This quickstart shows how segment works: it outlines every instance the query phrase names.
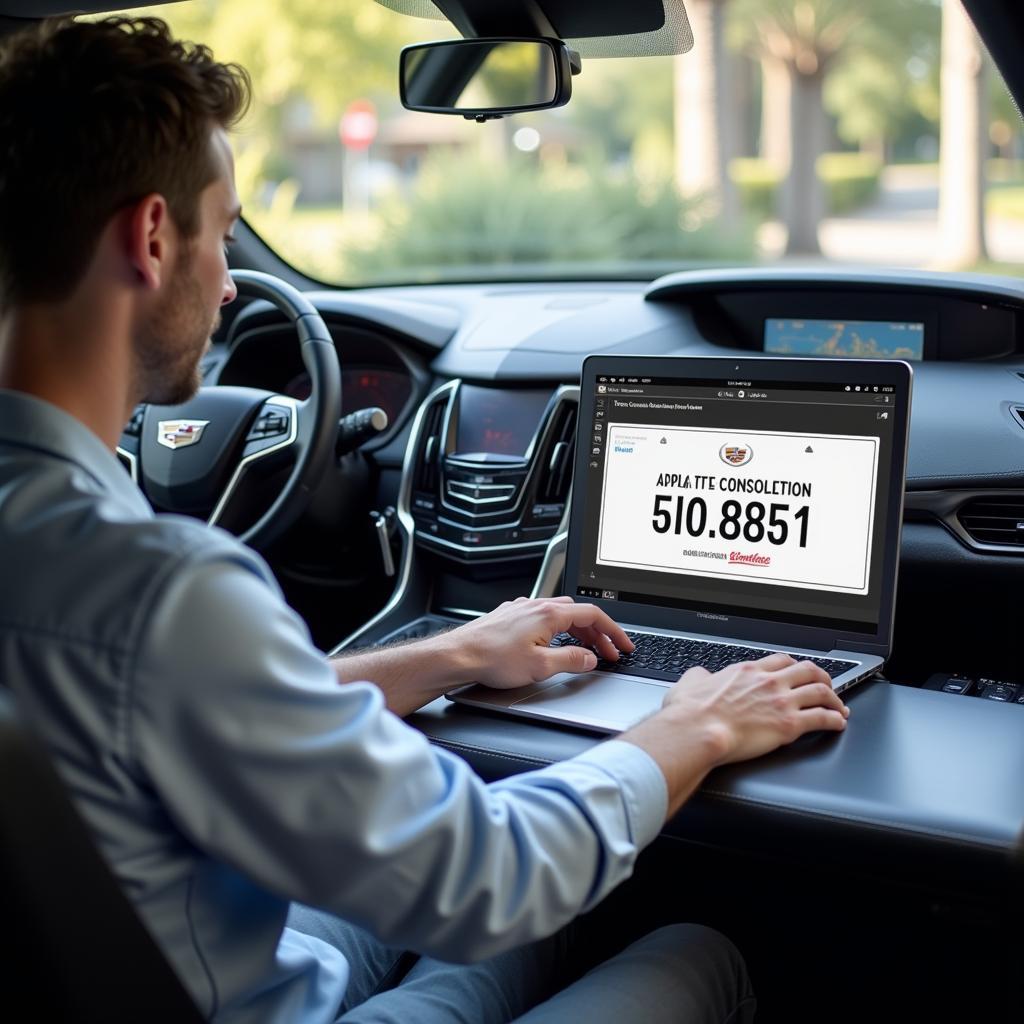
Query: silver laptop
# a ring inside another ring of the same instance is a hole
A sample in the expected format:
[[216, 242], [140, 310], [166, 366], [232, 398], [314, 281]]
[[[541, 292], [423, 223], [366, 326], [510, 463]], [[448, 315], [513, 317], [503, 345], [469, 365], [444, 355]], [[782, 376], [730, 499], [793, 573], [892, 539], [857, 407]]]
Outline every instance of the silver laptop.
[[[666, 691], [692, 664], [713, 670], [780, 650], [822, 664], [839, 693], [879, 672], [890, 652], [898, 566], [912, 374], [909, 364], [894, 360], [798, 359], [727, 359], [591, 356], [583, 364], [571, 514], [567, 538], [564, 593], [597, 604], [626, 629], [637, 646], [633, 654], [584, 674], [560, 674], [520, 689], [500, 691], [473, 684], [448, 695], [458, 703], [610, 733], [622, 731], [660, 707]], [[555, 644], [579, 642], [565, 634]]]

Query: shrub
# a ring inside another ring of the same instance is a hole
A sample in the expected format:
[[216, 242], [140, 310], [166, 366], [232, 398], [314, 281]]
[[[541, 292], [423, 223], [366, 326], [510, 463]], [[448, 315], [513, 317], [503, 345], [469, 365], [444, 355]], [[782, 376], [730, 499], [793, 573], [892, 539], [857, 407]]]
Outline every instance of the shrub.
[[825, 184], [828, 210], [832, 213], [845, 213], [862, 205], [876, 194], [879, 186], [882, 167], [880, 159], [872, 154], [839, 152], [823, 154], [817, 161], [817, 174]]
[[[882, 165], [876, 156], [860, 153], [837, 152], [824, 154], [817, 160], [817, 173], [825, 186], [827, 211], [832, 214], [846, 213], [862, 205], [875, 195], [879, 187]], [[757, 158], [743, 158], [730, 161], [729, 173], [739, 192], [745, 209], [760, 221], [777, 215], [779, 190], [781, 179], [779, 172], [765, 160]]]
[[729, 174], [739, 193], [744, 209], [759, 221], [772, 218], [776, 214], [777, 192], [780, 182], [780, 176], [775, 167], [766, 160], [758, 158], [736, 158], [729, 163]]
[[355, 273], [373, 277], [398, 270], [408, 277], [435, 278], [435, 268], [443, 268], [449, 278], [464, 270], [469, 277], [480, 275], [480, 267], [489, 267], [496, 276], [506, 269], [520, 274], [531, 266], [607, 263], [617, 265], [649, 261], [676, 261], [748, 258], [754, 253], [750, 232], [726, 235], [717, 229], [706, 202], [682, 199], [670, 182], [643, 183], [626, 171], [618, 178], [569, 167], [547, 172], [525, 161], [513, 160], [500, 165], [475, 157], [441, 155], [429, 161], [417, 179], [414, 194], [394, 202], [382, 212], [382, 230], [374, 245], [350, 256]]

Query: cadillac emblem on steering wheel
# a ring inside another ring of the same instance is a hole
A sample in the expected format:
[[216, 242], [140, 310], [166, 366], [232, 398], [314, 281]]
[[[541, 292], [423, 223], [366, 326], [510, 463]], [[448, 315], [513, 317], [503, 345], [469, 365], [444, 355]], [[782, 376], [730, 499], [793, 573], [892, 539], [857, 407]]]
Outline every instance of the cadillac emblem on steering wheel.
[[172, 449], [176, 449], [196, 444], [201, 438], [204, 429], [210, 421], [188, 420], [170, 420], [168, 421], [159, 421], [157, 439], [160, 444]]

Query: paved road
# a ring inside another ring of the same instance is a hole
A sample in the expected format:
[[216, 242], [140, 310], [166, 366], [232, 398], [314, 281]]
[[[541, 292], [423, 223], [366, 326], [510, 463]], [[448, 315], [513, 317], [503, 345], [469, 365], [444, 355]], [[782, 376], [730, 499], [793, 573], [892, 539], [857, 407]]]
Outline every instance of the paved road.
[[[929, 167], [898, 166], [884, 169], [879, 196], [871, 203], [847, 216], [825, 219], [819, 230], [819, 238], [825, 259], [829, 261], [920, 268], [934, 267], [939, 252], [938, 205], [939, 192], [936, 169]], [[1024, 265], [1024, 222], [990, 217], [986, 224], [990, 259]], [[784, 233], [780, 225], [768, 224], [762, 230], [760, 238], [768, 257], [777, 257], [782, 249]]]

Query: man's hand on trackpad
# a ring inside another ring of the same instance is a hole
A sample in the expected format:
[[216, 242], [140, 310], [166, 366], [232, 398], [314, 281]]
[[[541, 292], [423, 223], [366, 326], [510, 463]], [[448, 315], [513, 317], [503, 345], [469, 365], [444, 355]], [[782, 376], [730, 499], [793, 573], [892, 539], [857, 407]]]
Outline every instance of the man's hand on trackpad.
[[[632, 651], [634, 646], [625, 633], [603, 610], [591, 604], [578, 604], [570, 597], [531, 599], [521, 598], [503, 604], [492, 612], [453, 631], [448, 637], [457, 642], [473, 678], [480, 683], [497, 688], [513, 688], [541, 681], [560, 672], [583, 672], [594, 668], [599, 660], [591, 647], [605, 660], [618, 660], [619, 651]], [[553, 636], [568, 631], [586, 646], [549, 647]]]

